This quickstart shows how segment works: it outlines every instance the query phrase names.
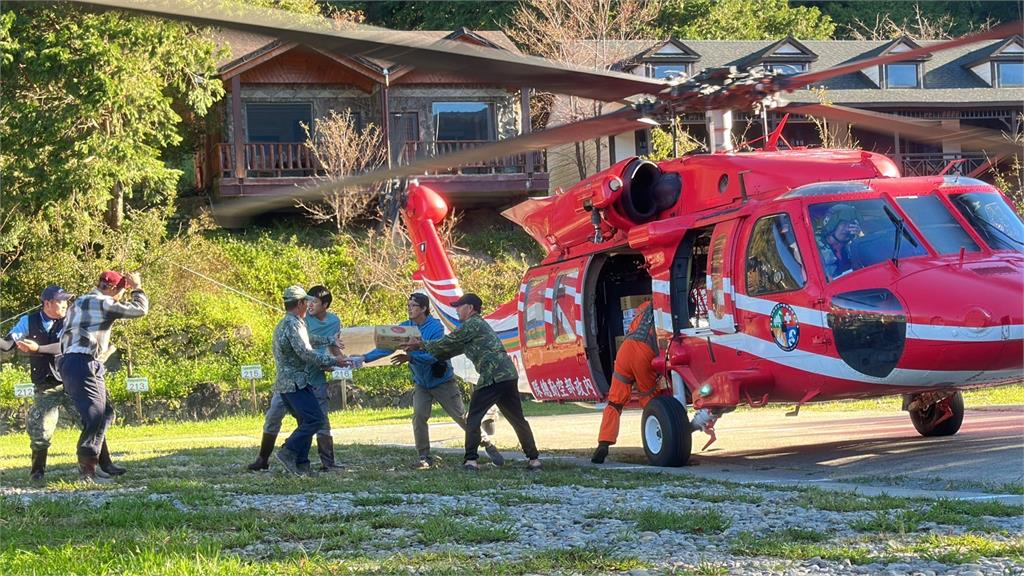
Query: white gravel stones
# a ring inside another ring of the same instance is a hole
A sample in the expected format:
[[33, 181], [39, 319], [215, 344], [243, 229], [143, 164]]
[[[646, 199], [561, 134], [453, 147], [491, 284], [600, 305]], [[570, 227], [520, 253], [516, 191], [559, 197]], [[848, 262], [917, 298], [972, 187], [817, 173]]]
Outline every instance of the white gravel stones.
[[[1010, 558], [985, 558], [962, 564], [949, 564], [893, 551], [931, 535], [955, 535], [965, 533], [964, 527], [933, 524], [923, 525], [914, 534], [879, 536], [854, 531], [849, 523], [870, 517], [872, 512], [831, 512], [800, 506], [797, 492], [764, 490], [753, 487], [725, 488], [714, 486], [700, 489], [701, 494], [723, 494], [737, 497], [756, 495], [764, 499], [757, 504], [739, 501], [713, 503], [697, 498], [685, 498], [688, 488], [656, 484], [640, 489], [595, 488], [572, 486], [536, 486], [503, 492], [495, 490], [455, 496], [405, 494], [400, 505], [358, 506], [353, 500], [374, 495], [367, 493], [308, 493], [293, 495], [238, 495], [230, 497], [225, 509], [253, 509], [314, 514], [333, 518], [363, 511], [417, 518], [442, 514], [476, 523], [512, 524], [516, 538], [508, 542], [477, 544], [422, 544], [414, 527], [389, 527], [370, 530], [371, 538], [346, 550], [320, 551], [329, 556], [368, 554], [381, 557], [453, 550], [484, 562], [509, 562], [526, 558], [543, 549], [599, 548], [615, 556], [634, 556], [650, 564], [650, 570], [634, 570], [629, 574], [684, 573], [722, 573], [745, 576], [774, 575], [793, 576], [814, 575], [980, 576], [1024, 576], [1024, 566]], [[810, 558], [797, 560], [736, 555], [731, 550], [732, 539], [744, 532], [759, 536], [785, 529], [798, 529], [828, 535], [822, 546], [867, 550], [871, 555], [892, 560], [858, 565], [847, 559]], [[647, 509], [684, 513], [716, 509], [731, 522], [721, 534], [694, 534], [664, 530], [638, 531], [634, 522], [604, 515], [602, 511], [613, 510], [617, 513]], [[229, 552], [256, 559], [268, 558], [289, 551], [318, 549], [319, 542], [290, 542], [268, 539]], [[983, 535], [993, 541], [1019, 540], [1024, 531], [1024, 517], [983, 519], [999, 531]], [[137, 490], [105, 490], [73, 493], [67, 497], [84, 497], [95, 505]], [[32, 489], [0, 489], [0, 494], [31, 500], [37, 498], [61, 498], [58, 494]], [[517, 494], [547, 502], [500, 505], [494, 499]], [[153, 494], [150, 498], [171, 500], [174, 506], [184, 510], [188, 507], [169, 495]], [[477, 512], [466, 517], [466, 510]]]
[[[736, 488], [738, 494], [759, 494], [764, 500], [756, 504], [729, 501], [716, 503], [678, 497], [687, 489], [656, 486], [640, 489], [603, 489], [571, 486], [547, 487], [537, 485], [518, 492], [554, 503], [500, 506], [492, 500], [498, 491], [455, 496], [405, 495], [403, 504], [368, 507], [354, 506], [352, 499], [366, 494], [249, 495], [235, 497], [229, 507], [256, 508], [333, 515], [342, 515], [368, 508], [395, 515], [420, 516], [450, 513], [453, 508], [477, 510], [479, 515], [467, 517], [466, 522], [486, 522], [487, 514], [501, 510], [515, 528], [515, 541], [473, 545], [451, 544], [422, 545], [416, 541], [414, 530], [375, 530], [373, 541], [362, 550], [385, 555], [451, 550], [490, 561], [497, 557], [512, 561], [545, 549], [583, 547], [606, 549], [616, 556], [634, 556], [651, 564], [653, 573], [693, 571], [700, 563], [721, 566], [727, 573], [746, 576], [823, 574], [827, 575], [974, 576], [979, 575], [1024, 576], [1024, 566], [1004, 558], [984, 558], [970, 564], [945, 564], [891, 551], [889, 544], [908, 544], [927, 534], [963, 534], [962, 527], [934, 525], [918, 534], [877, 539], [849, 528], [849, 522], [871, 514], [863, 512], [832, 512], [796, 506], [794, 492]], [[823, 545], [865, 549], [873, 555], [895, 558], [895, 562], [858, 565], [847, 559], [836, 560], [816, 558], [797, 560], [733, 555], [729, 541], [744, 531], [759, 536], [790, 527], [829, 535]], [[722, 534], [690, 534], [667, 530], [638, 532], [633, 522], [601, 516], [601, 512], [610, 509], [620, 511], [647, 509], [681, 512], [715, 509], [725, 515], [732, 523]], [[1003, 540], [1024, 534], [1024, 518], [988, 518], [984, 519], [1010, 535], [986, 534], [991, 540]], [[258, 545], [237, 551], [244, 555], [258, 555]], [[647, 574], [641, 569], [630, 574]]]

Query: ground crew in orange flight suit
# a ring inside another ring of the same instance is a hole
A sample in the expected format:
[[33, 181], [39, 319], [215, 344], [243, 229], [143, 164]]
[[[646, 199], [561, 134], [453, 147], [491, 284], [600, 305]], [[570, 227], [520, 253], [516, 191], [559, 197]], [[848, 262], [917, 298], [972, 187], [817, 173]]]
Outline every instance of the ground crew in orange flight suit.
[[630, 400], [633, 386], [637, 387], [641, 406], [646, 406], [657, 390], [657, 374], [650, 364], [658, 352], [658, 348], [653, 319], [653, 309], [649, 301], [636, 308], [636, 315], [615, 358], [612, 381], [602, 419], [599, 436], [599, 444], [592, 457], [592, 462], [596, 464], [603, 463], [608, 453], [609, 446], [615, 443], [617, 439], [622, 408]]

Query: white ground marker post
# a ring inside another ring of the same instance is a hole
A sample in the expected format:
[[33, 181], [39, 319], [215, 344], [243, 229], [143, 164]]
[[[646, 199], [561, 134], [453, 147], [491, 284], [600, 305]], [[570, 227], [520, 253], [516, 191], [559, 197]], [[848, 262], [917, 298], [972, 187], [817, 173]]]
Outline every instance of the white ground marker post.
[[255, 381], [263, 378], [263, 373], [262, 366], [258, 364], [254, 364], [252, 365], [245, 365], [241, 366], [241, 379], [250, 381], [250, 390], [252, 409], [254, 414], [259, 414]]
[[[26, 383], [19, 383], [15, 384], [13, 389], [14, 397], [21, 400], [23, 404], [27, 406], [29, 399], [34, 397], [34, 385], [30, 382]], [[26, 408], [26, 420], [27, 418], [28, 411]]]
[[126, 380], [126, 387], [129, 392], [134, 392], [135, 396], [135, 403], [137, 419], [141, 422], [143, 417], [141, 398], [143, 393], [148, 392], [150, 389], [148, 377], [137, 377], [129, 376]]

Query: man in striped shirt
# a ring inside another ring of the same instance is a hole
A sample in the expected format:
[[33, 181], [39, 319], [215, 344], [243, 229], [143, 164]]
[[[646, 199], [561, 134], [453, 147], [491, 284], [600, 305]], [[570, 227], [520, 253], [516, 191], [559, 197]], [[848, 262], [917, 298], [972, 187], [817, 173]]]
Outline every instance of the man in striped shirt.
[[[81, 416], [83, 429], [77, 444], [80, 478], [85, 481], [97, 482], [96, 467], [102, 464], [106, 469], [110, 459], [109, 452], [104, 450], [106, 430], [114, 419], [114, 411], [105, 385], [103, 361], [109, 353], [110, 331], [115, 320], [138, 318], [147, 314], [150, 302], [141, 288], [141, 277], [138, 272], [123, 275], [115, 271], [106, 271], [100, 275], [96, 287], [88, 293], [77, 298], [68, 313], [61, 342], [63, 356], [60, 362], [60, 370], [66, 393], [70, 396]], [[119, 302], [126, 289], [130, 290], [130, 300]]]

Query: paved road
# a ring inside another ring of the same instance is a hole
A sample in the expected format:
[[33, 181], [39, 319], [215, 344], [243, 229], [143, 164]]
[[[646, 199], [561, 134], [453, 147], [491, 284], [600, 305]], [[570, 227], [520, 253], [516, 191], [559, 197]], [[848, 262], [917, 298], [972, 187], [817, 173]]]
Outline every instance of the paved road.
[[[701, 433], [694, 434], [694, 466], [685, 467], [685, 473], [748, 482], [852, 483], [858, 486], [977, 490], [981, 483], [992, 485], [1024, 483], [1024, 406], [968, 408], [959, 434], [943, 438], [923, 438], [916, 433], [906, 413], [897, 411], [820, 412], [806, 411], [796, 417], [786, 417], [784, 408], [768, 408], [725, 415], [717, 424], [718, 440], [704, 452], [699, 451], [708, 437]], [[530, 418], [541, 452], [586, 456], [595, 444], [601, 415], [596, 413]], [[628, 411], [623, 415], [620, 442], [613, 448], [609, 461], [620, 466], [634, 467], [645, 463], [640, 435], [640, 411]], [[392, 444], [411, 444], [411, 427], [407, 425], [338, 430], [335, 434], [343, 442], [376, 442]], [[432, 441], [439, 447], [457, 447], [462, 445], [462, 433], [452, 422], [441, 419], [431, 426]], [[501, 421], [498, 432], [499, 445], [510, 446], [515, 443], [513, 430]]]

